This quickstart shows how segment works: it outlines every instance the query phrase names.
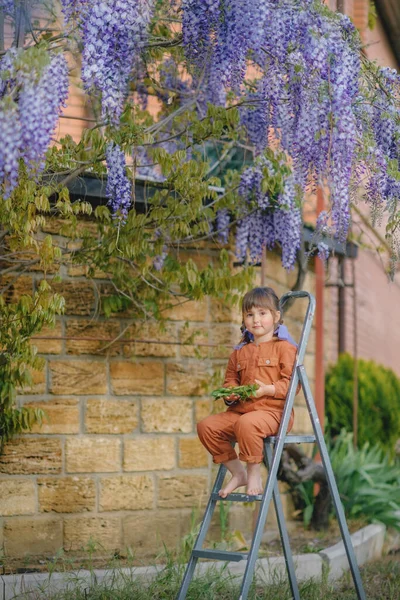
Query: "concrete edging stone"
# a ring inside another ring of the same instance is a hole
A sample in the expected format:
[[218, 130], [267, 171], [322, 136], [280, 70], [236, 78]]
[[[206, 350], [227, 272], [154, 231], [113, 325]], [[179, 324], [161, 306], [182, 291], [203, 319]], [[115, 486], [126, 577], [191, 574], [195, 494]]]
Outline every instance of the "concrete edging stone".
[[[92, 571], [83, 570], [60, 573], [34, 573], [0, 576], [0, 600], [15, 600], [19, 598], [28, 600], [30, 596], [38, 599], [38, 594], [53, 593], [60, 590], [75, 589], [78, 584], [82, 589], [90, 587], [94, 582], [99, 583], [109, 581], [117, 576], [123, 578], [134, 577], [146, 580], [154, 578], [163, 569], [164, 565], [114, 569], [99, 569]], [[348, 561], [343, 542], [339, 542], [333, 546], [329, 547], [318, 553], [300, 554], [294, 556], [297, 577], [299, 581], [310, 579], [321, 579], [327, 569], [330, 582], [340, 578], [343, 573], [349, 569]], [[360, 566], [381, 556], [382, 552], [386, 527], [380, 524], [373, 524], [365, 527], [350, 536], [357, 561]], [[256, 575], [260, 581], [267, 584], [286, 577], [286, 569], [284, 556], [258, 559], [256, 563]], [[197, 568], [199, 573], [204, 573], [211, 568], [219, 569], [226, 565], [225, 561], [200, 562]], [[246, 562], [229, 563], [229, 571], [233, 576], [242, 577], [245, 569]]]

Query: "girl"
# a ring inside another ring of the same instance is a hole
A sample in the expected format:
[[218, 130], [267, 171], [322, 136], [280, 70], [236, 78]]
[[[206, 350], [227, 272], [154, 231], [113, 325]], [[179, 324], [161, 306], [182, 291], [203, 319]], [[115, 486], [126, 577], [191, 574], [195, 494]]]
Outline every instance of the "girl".
[[[236, 488], [247, 485], [247, 495], [257, 495], [263, 492], [260, 470], [260, 465], [263, 459], [263, 437], [277, 435], [296, 355], [296, 345], [281, 322], [278, 297], [272, 288], [260, 287], [252, 290], [245, 295], [242, 301], [243, 335], [241, 342], [230, 356], [223, 386], [230, 387], [255, 383], [259, 386], [254, 397], [244, 402], [239, 402], [238, 397], [233, 394], [224, 400], [228, 407], [227, 412], [211, 415], [198, 423], [198, 434], [202, 443], [212, 455], [214, 463], [223, 463], [231, 473], [232, 477], [225, 487], [218, 492], [223, 499]], [[238, 441], [240, 452], [238, 457], [232, 446], [233, 441]], [[294, 416], [292, 411], [288, 431], [292, 428]], [[247, 462], [247, 472], [244, 467], [240, 461]]]

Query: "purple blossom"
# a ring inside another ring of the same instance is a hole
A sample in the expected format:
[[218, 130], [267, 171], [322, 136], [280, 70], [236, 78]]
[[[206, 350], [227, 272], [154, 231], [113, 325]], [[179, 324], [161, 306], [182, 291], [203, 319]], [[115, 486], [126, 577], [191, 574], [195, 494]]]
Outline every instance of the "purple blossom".
[[[19, 160], [23, 159], [29, 173], [38, 174], [44, 168], [45, 160], [45, 154], [47, 150], [62, 107], [65, 103], [68, 92], [68, 68], [63, 55], [50, 55], [50, 63], [41, 71], [23, 62], [23, 50], [12, 48], [5, 55], [0, 63], [0, 79], [2, 83], [0, 90], [2, 133], [0, 137], [3, 143], [0, 173], [0, 184], [4, 185], [5, 196], [8, 196], [17, 185]], [[15, 96], [15, 101], [10, 99]]]
[[140, 69], [140, 53], [146, 41], [149, 23], [152, 17], [154, 0], [103, 0], [99, 2], [95, 0], [80, 1], [62, 0], [64, 14], [67, 20], [76, 19], [80, 26], [82, 33], [83, 47], [82, 64], [82, 79], [87, 90], [96, 90], [101, 92], [102, 110], [102, 118], [109, 120], [114, 124], [118, 124], [129, 89], [129, 79], [135, 67]]
[[22, 130], [22, 140], [23, 146], [22, 155], [28, 169], [39, 173], [44, 167], [44, 157], [51, 140], [59, 115], [61, 107], [64, 106], [68, 93], [68, 69], [66, 61], [63, 55], [59, 54], [51, 57], [50, 63], [44, 70], [38, 82], [33, 81], [26, 84], [21, 90], [19, 97], [19, 111]]
[[132, 186], [126, 172], [126, 162], [124, 153], [118, 145], [111, 143], [107, 146], [106, 153], [106, 160], [108, 172], [108, 176], [106, 190], [106, 195], [109, 199], [109, 203], [115, 216], [123, 221], [126, 219], [132, 200]]
[[0, 10], [3, 9], [6, 14], [8, 14], [13, 15], [15, 10], [14, 0], [0, 0]]
[[12, 191], [16, 186], [18, 181], [19, 161], [22, 140], [21, 131], [21, 125], [18, 116], [18, 108], [16, 104], [9, 99], [0, 100], [0, 138], [1, 142], [0, 147], [0, 195], [2, 194], [4, 198], [8, 198]]
[[221, 209], [217, 211], [216, 224], [218, 236], [218, 241], [224, 245], [228, 243], [229, 236], [230, 218], [229, 211], [226, 209]]

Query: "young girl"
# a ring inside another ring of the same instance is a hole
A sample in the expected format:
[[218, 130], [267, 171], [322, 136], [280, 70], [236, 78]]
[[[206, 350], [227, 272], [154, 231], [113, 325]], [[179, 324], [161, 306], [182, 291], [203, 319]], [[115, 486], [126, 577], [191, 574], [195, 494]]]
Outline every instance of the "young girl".
[[[230, 356], [223, 387], [231, 387], [255, 383], [259, 386], [254, 397], [244, 402], [239, 402], [238, 397], [233, 394], [224, 400], [228, 407], [227, 412], [211, 415], [198, 423], [198, 434], [202, 443], [212, 455], [214, 463], [223, 463], [231, 473], [232, 477], [225, 487], [218, 492], [223, 499], [236, 488], [246, 485], [249, 496], [263, 493], [260, 470], [260, 465], [263, 459], [263, 438], [277, 434], [282, 416], [283, 410], [296, 355], [296, 345], [281, 322], [278, 297], [272, 288], [262, 287], [251, 290], [245, 295], [242, 302], [243, 334], [241, 342]], [[240, 452], [238, 457], [232, 446], [233, 441], [238, 441]], [[293, 427], [293, 411], [288, 425], [288, 432]], [[247, 472], [244, 467], [240, 461], [247, 462]]]

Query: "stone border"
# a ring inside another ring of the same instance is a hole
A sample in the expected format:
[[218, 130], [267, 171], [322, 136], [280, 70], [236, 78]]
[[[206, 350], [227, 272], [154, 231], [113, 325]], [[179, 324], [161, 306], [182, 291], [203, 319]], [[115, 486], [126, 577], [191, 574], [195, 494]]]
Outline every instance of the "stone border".
[[[105, 569], [99, 569], [92, 572], [85, 570], [73, 571], [66, 573], [38, 573], [0, 576], [0, 600], [15, 600], [19, 598], [29, 600], [30, 594], [46, 593], [76, 588], [79, 582], [82, 588], [90, 587], [94, 580], [97, 583], [115, 578], [115, 570]], [[339, 542], [333, 546], [329, 547], [318, 553], [314, 553], [295, 555], [296, 575], [299, 581], [310, 579], [320, 579], [327, 570], [329, 580], [333, 581], [341, 577], [344, 572], [348, 570], [349, 566], [343, 542]], [[386, 529], [384, 525], [375, 524], [366, 526], [351, 536], [354, 551], [359, 565], [381, 557]], [[256, 565], [257, 576], [262, 583], [270, 583], [286, 577], [286, 570], [284, 556], [258, 559]], [[165, 567], [161, 565], [157, 566], [126, 568], [118, 569], [118, 574], [125, 578], [134, 576], [138, 578], [151, 579]], [[203, 562], [198, 565], [198, 573], [204, 573], [211, 568], [218, 569], [227, 564], [223, 561]], [[242, 577], [245, 569], [245, 560], [237, 563], [230, 563], [229, 570], [233, 576]]]

